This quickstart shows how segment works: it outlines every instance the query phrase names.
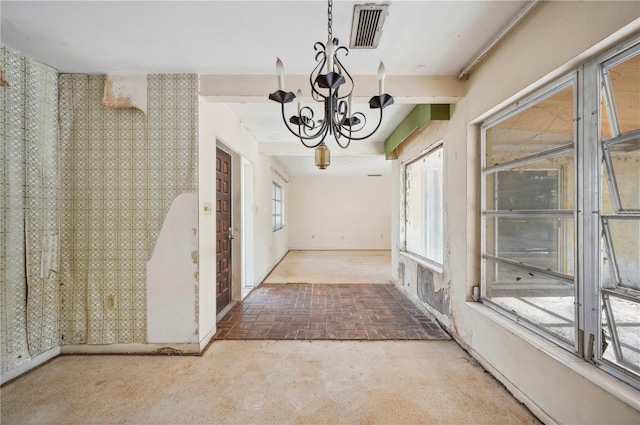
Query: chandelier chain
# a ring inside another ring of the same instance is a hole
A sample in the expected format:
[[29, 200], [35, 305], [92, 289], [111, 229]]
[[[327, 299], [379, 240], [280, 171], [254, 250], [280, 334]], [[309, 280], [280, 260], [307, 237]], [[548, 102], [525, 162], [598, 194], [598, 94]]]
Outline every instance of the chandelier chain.
[[328, 0], [328, 39], [332, 41], [332, 2], [333, 4], [332, 0]]

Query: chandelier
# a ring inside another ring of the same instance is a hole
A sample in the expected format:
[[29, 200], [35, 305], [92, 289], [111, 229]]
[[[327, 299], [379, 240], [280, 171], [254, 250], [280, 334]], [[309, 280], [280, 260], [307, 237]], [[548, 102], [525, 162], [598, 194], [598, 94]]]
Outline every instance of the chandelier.
[[[326, 137], [331, 134], [339, 147], [345, 149], [349, 146], [352, 140], [363, 140], [374, 134], [381, 125], [384, 108], [395, 103], [391, 95], [384, 93], [385, 68], [381, 61], [378, 69], [379, 95], [371, 97], [369, 103], [370, 109], [379, 109], [379, 117], [376, 127], [366, 135], [363, 131], [367, 121], [365, 114], [353, 110], [353, 94], [354, 84], [353, 79], [340, 60], [338, 54], [348, 55], [349, 50], [343, 46], [339, 46], [339, 40], [332, 35], [332, 0], [328, 0], [328, 37], [326, 45], [321, 42], [316, 42], [314, 48], [316, 52], [315, 59], [317, 64], [310, 75], [311, 97], [317, 102], [323, 103], [323, 118], [315, 118], [312, 108], [302, 105], [303, 92], [299, 89], [296, 94], [284, 91], [284, 65], [278, 57], [276, 63], [276, 71], [278, 79], [278, 90], [269, 95], [269, 99], [281, 104], [282, 118], [288, 130], [301, 141], [306, 148], [315, 148], [316, 165], [321, 169], [326, 169], [330, 164], [330, 152], [325, 142]], [[285, 112], [285, 104], [293, 101], [297, 98], [297, 115], [293, 115], [287, 120]]]

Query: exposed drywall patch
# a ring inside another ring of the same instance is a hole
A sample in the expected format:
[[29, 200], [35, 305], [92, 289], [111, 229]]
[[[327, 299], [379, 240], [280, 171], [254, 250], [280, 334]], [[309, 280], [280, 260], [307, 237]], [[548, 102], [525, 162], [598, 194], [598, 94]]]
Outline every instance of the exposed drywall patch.
[[192, 232], [194, 236], [197, 234], [197, 230], [196, 228], [192, 228]]
[[191, 257], [193, 264], [198, 264], [198, 250], [193, 250], [191, 253]]
[[438, 285], [439, 289], [436, 290], [435, 276], [433, 271], [419, 264], [417, 267], [418, 274], [417, 279], [417, 286], [418, 298], [431, 306], [441, 313], [448, 316], [450, 314], [449, 303], [449, 298], [448, 287], [442, 287]]
[[408, 282], [405, 283], [405, 263], [403, 262], [399, 262], [398, 265], [398, 283], [400, 283], [402, 285], [408, 285]]
[[102, 101], [103, 106], [111, 108], [133, 108], [138, 109], [147, 114], [147, 75], [106, 75], [104, 83], [104, 93]]

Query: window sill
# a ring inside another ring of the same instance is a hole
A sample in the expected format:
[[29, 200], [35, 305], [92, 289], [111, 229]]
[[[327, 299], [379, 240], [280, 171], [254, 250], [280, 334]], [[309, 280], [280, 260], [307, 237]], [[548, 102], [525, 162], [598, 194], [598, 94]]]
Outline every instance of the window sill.
[[521, 326], [488, 307], [478, 302], [467, 302], [465, 305], [505, 328], [510, 332], [544, 353], [554, 360], [559, 362], [576, 373], [627, 404], [635, 409], [640, 411], [640, 398], [636, 389], [613, 376], [603, 371], [596, 366], [583, 360], [533, 332]]
[[272, 234], [275, 234], [280, 232], [284, 230], [284, 226], [280, 228], [275, 230], [272, 230]]
[[432, 262], [426, 259], [413, 254], [409, 252], [400, 250], [399, 253], [402, 256], [420, 264], [421, 265], [437, 273], [442, 274], [444, 271], [442, 266]]

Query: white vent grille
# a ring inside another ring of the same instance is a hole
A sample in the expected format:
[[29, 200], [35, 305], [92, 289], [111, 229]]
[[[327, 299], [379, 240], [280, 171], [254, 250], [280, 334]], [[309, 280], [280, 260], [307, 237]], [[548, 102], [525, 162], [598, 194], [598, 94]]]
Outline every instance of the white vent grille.
[[382, 32], [382, 27], [388, 12], [389, 4], [366, 4], [364, 5], [355, 5], [352, 26], [350, 48], [374, 49], [378, 46]]

